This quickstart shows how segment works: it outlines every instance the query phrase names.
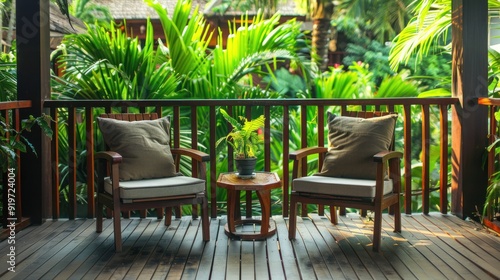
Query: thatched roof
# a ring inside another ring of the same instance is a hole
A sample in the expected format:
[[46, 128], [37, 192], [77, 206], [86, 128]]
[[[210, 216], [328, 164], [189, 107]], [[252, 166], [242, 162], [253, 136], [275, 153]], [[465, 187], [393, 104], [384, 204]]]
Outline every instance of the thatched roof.
[[[121, 19], [147, 19], [145, 18], [158, 19], [158, 14], [143, 1], [145, 0], [93, 0], [93, 3], [104, 6], [108, 7], [109, 10], [113, 18], [118, 20]], [[165, 6], [170, 16], [173, 11], [178, 0], [157, 0], [164, 8]], [[201, 12], [206, 4], [206, 0], [193, 0], [193, 10], [198, 4]]]
[[[108, 7], [113, 18], [116, 19], [147, 19], [145, 18], [157, 19], [158, 17], [157, 13], [144, 2], [144, 0], [93, 0], [93, 3]], [[279, 12], [283, 15], [297, 15], [296, 6], [294, 0], [290, 0], [285, 3], [279, 3]], [[193, 10], [199, 5], [199, 11], [203, 13], [210, 13], [210, 7], [206, 7], [208, 0], [193, 0]], [[166, 8], [170, 16], [172, 13], [178, 0], [156, 0]], [[228, 11], [228, 13], [232, 15], [237, 14], [241, 14], [241, 12]]]
[[86, 31], [86, 27], [82, 21], [74, 17], [71, 17], [71, 23], [65, 15], [63, 15], [57, 5], [51, 2], [50, 5], [50, 48], [55, 50], [61, 42], [65, 34], [82, 33]]

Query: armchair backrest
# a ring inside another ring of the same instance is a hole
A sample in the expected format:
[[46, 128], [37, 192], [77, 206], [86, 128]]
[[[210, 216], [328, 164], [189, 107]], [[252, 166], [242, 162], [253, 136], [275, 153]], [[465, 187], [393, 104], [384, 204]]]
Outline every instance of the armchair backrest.
[[[159, 118], [159, 117], [157, 113], [104, 113], [99, 115], [99, 117], [103, 118], [107, 118], [119, 120], [132, 121], [151, 120], [155, 120]], [[105, 149], [109, 151], [109, 148], [105, 143]], [[167, 119], [170, 123], [170, 116], [166, 116]], [[170, 139], [170, 143], [171, 141], [173, 139]]]
[[[378, 111], [344, 111], [341, 116], [346, 116], [364, 118], [370, 118], [377, 117], [394, 114], [398, 114], [396, 112]], [[392, 140], [390, 148], [390, 150], [394, 150], [395, 146], [395, 135], [393, 132]]]

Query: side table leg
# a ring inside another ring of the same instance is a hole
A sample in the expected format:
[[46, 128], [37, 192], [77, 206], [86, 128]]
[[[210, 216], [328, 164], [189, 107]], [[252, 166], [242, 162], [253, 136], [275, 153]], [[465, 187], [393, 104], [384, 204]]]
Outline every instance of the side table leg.
[[235, 209], [236, 195], [236, 191], [232, 190], [228, 190], [227, 193], [228, 197], [227, 212], [227, 222], [230, 233], [234, 233], [236, 231], [235, 226]]
[[262, 217], [261, 218], [261, 235], [265, 235], [269, 232], [270, 226], [269, 228], [270, 214], [270, 190], [258, 190], [257, 193], [261, 206]]

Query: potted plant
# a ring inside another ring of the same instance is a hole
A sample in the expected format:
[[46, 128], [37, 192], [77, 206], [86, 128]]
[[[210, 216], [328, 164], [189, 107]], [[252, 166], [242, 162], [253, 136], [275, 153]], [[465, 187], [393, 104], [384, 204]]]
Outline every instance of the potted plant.
[[228, 114], [224, 109], [220, 109], [219, 111], [225, 119], [232, 125], [233, 129], [228, 134], [217, 141], [216, 146], [217, 146], [224, 141], [231, 145], [234, 150], [235, 159], [238, 176], [245, 178], [250, 178], [256, 174], [254, 174], [257, 157], [256, 154], [259, 150], [260, 146], [263, 142], [263, 137], [262, 133], [259, 133], [260, 129], [264, 126], [265, 117], [262, 115], [255, 119], [249, 121], [246, 117], [239, 116], [239, 121]]

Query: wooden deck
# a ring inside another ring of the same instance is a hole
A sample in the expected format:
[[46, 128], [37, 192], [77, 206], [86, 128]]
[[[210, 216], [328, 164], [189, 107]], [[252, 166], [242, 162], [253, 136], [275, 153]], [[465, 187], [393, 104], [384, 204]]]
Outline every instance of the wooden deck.
[[71, 220], [49, 221], [39, 226], [33, 226], [15, 234], [15, 273], [7, 271], [10, 245], [6, 239], [0, 243], [0, 278], [7, 279], [241, 279], [401, 279], [500, 279], [500, 237], [481, 229], [480, 225], [451, 216], [438, 214], [403, 216], [403, 233], [397, 234], [392, 232], [392, 217], [384, 214], [383, 237], [380, 254], [371, 251], [371, 231], [373, 227], [371, 221], [352, 214], [341, 218], [337, 226], [331, 225], [327, 218], [315, 215], [298, 221], [298, 239], [292, 242], [288, 241], [287, 226], [288, 219], [277, 216], [273, 217], [276, 222], [277, 234], [265, 241], [245, 241], [229, 240], [224, 233], [225, 217], [211, 220], [211, 241], [205, 244], [201, 240], [201, 231], [198, 220], [192, 221], [190, 217], [174, 220], [171, 226], [166, 227], [156, 219], [123, 219], [124, 250], [119, 254], [114, 254], [111, 222], [107, 219], [104, 231], [100, 234], [95, 233], [95, 222], [91, 220]]

